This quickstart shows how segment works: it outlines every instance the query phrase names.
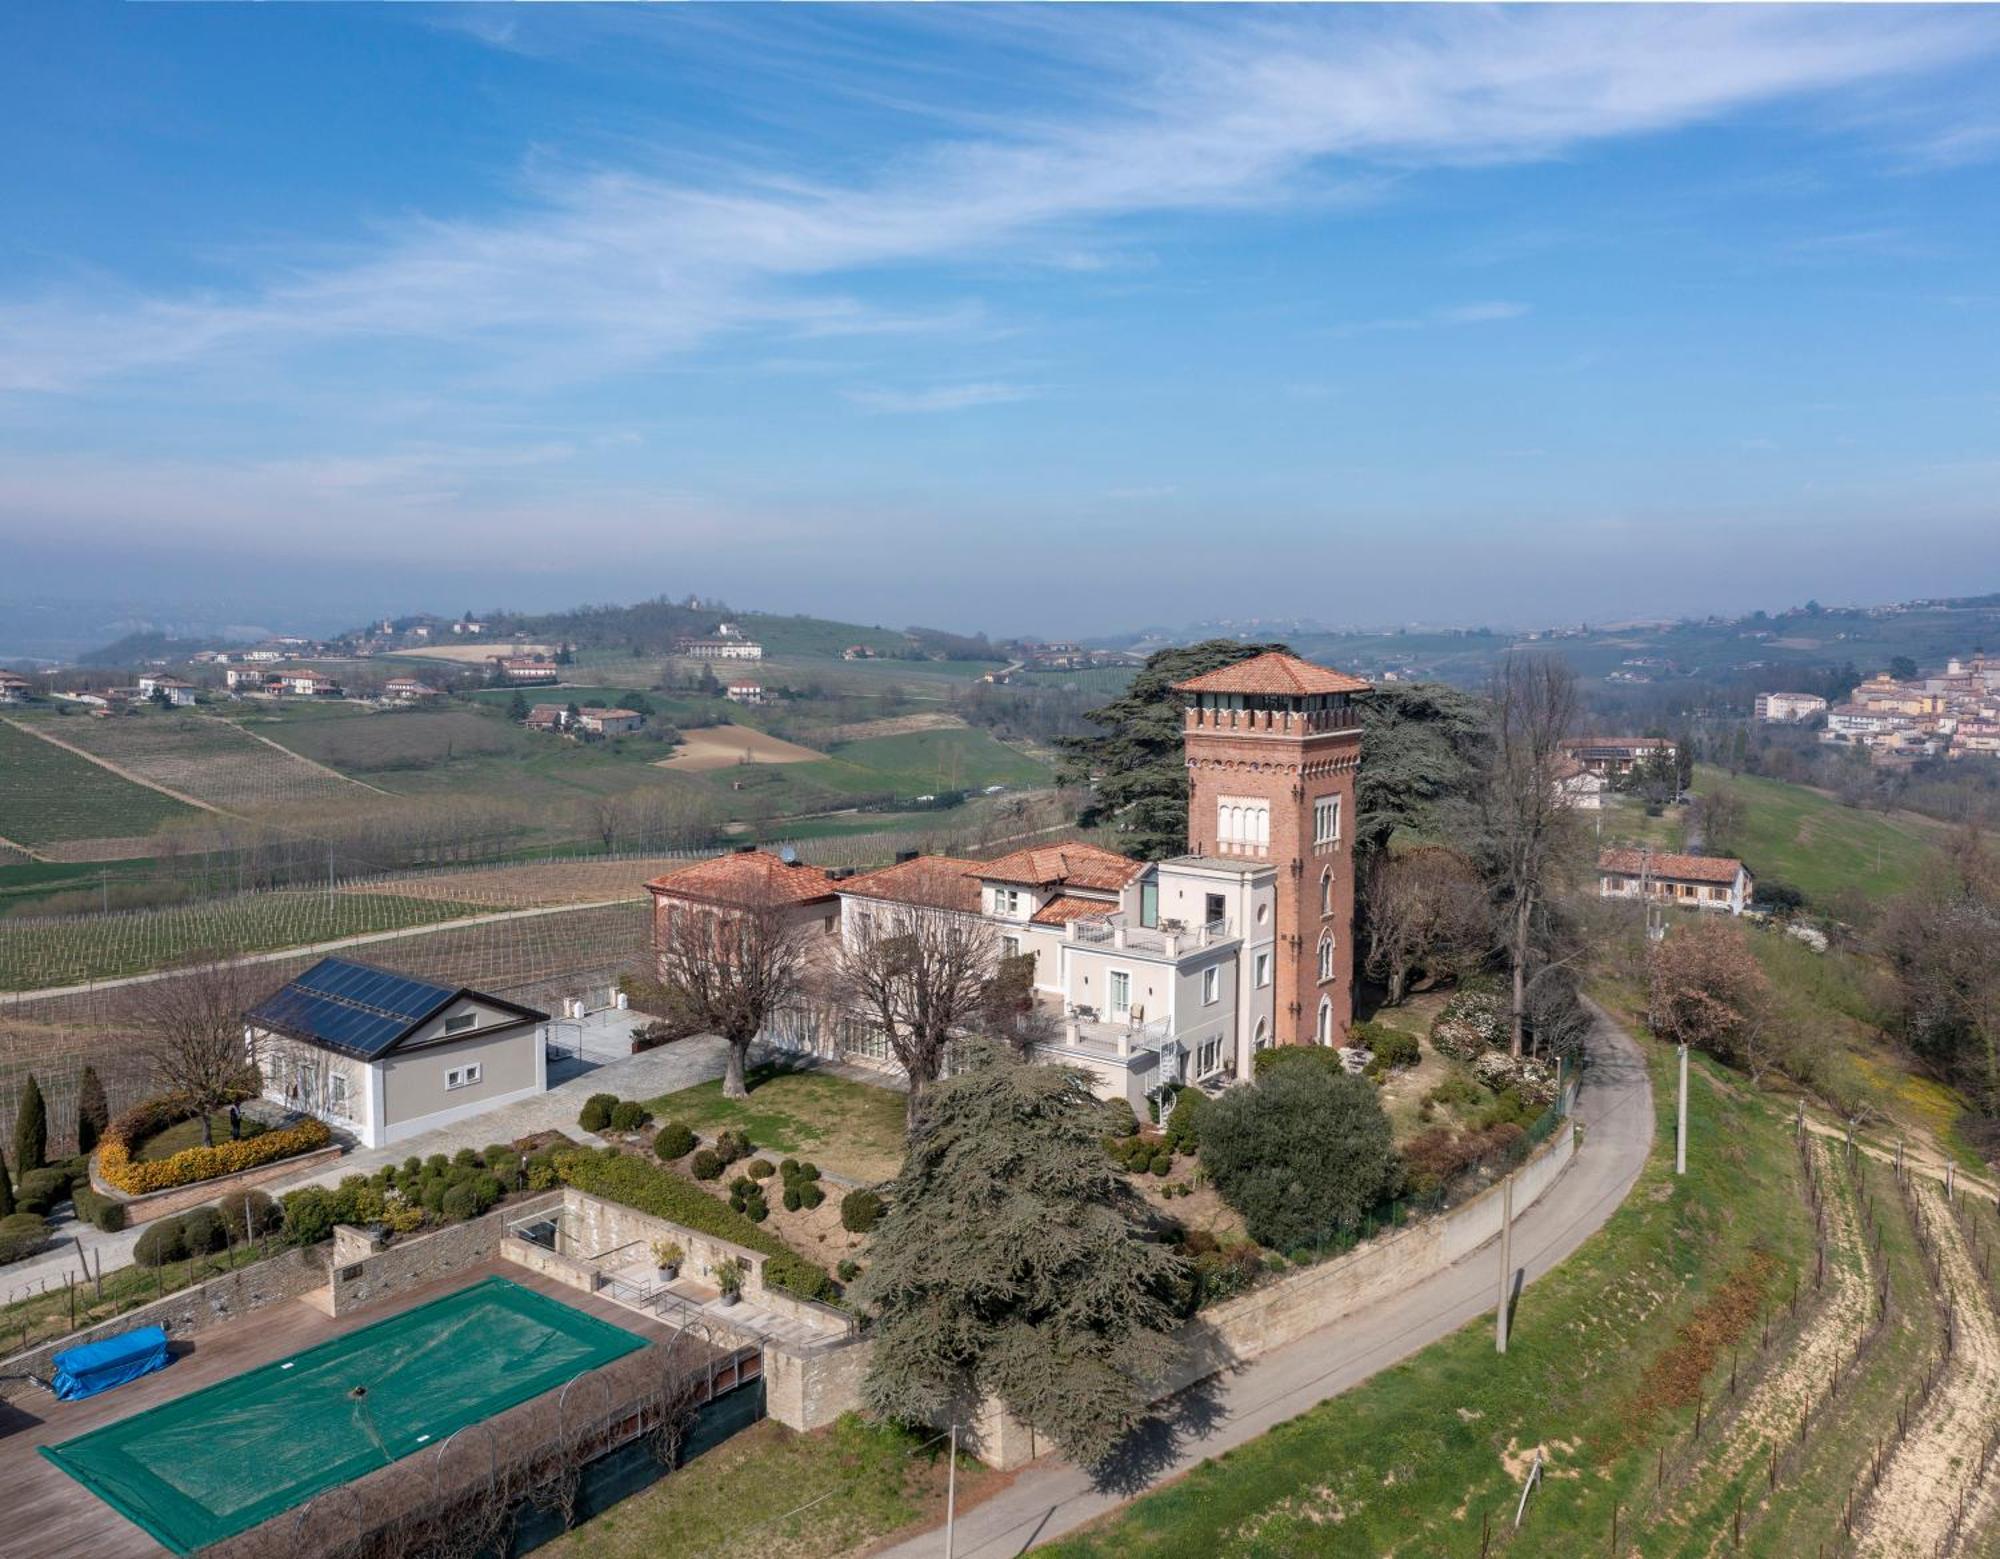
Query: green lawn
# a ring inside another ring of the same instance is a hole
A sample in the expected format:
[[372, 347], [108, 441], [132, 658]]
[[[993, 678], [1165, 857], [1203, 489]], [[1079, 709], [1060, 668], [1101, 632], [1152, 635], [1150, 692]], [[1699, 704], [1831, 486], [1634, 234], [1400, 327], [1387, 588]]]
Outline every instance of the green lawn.
[[[140, 1143], [134, 1157], [141, 1162], [164, 1160], [185, 1149], [203, 1145], [202, 1120], [197, 1117], [172, 1125]], [[213, 1143], [222, 1143], [230, 1140], [230, 1125], [227, 1110], [211, 1112], [209, 1123]], [[241, 1122], [240, 1136], [246, 1138], [262, 1134], [266, 1127], [261, 1123], [246, 1117]]]
[[[801, 1435], [766, 1419], [540, 1550], [552, 1559], [657, 1559], [674, 1554], [716, 1559], [827, 1559], [866, 1551], [876, 1540], [942, 1511], [947, 1470], [942, 1447], [925, 1447], [926, 1436], [871, 1426], [850, 1415], [821, 1431]], [[997, 1476], [967, 1456], [960, 1456], [957, 1483], [961, 1509]], [[800, 1515], [784, 1514], [810, 1504]]]
[[775, 1063], [754, 1067], [747, 1079], [751, 1095], [742, 1101], [724, 1099], [719, 1079], [647, 1101], [659, 1121], [679, 1120], [707, 1132], [730, 1126], [745, 1132], [756, 1148], [809, 1158], [830, 1172], [868, 1184], [891, 1178], [901, 1166], [905, 1136], [905, 1096], [899, 1092], [816, 1071], [794, 1071]]
[[[196, 810], [157, 791], [135, 784], [84, 758], [5, 723], [0, 723], [0, 835], [23, 844], [38, 845], [61, 841], [146, 835], [165, 822], [197, 816]], [[63, 721], [50, 727], [57, 736], [73, 721]]]
[[1756, 876], [1784, 881], [1800, 889], [1816, 907], [1827, 908], [1841, 893], [1876, 904], [1915, 885], [1936, 858], [1938, 825], [1852, 808], [1811, 789], [1761, 777], [1730, 775], [1703, 767], [1696, 774], [1696, 792], [1723, 785], [1743, 800], [1746, 816], [1739, 834], [1728, 843]]
[[1511, 1519], [1519, 1483], [1503, 1460], [1544, 1443], [1553, 1459], [1515, 1550], [1539, 1555], [1604, 1552], [1613, 1504], [1651, 1487], [1656, 1447], [1667, 1437], [1684, 1438], [1692, 1414], [1651, 1381], [1727, 1378], [1729, 1337], [1708, 1326], [1705, 1345], [1679, 1328], [1698, 1315], [1713, 1321], [1717, 1296], [1750, 1281], [1775, 1301], [1807, 1259], [1811, 1226], [1802, 1215], [1794, 1149], [1782, 1119], [1736, 1079], [1721, 1080], [1702, 1062], [1691, 1096], [1692, 1153], [1686, 1178], [1674, 1178], [1666, 1131], [1673, 1102], [1665, 1047], [1650, 1047], [1661, 1133], [1640, 1182], [1606, 1227], [1556, 1271], [1524, 1292], [1506, 1359], [1495, 1356], [1489, 1317], [1141, 1500], [1106, 1525], [1042, 1551], [1061, 1556], [1362, 1555], [1473, 1555], [1479, 1552], [1482, 1514], [1492, 1515], [1496, 1536]]

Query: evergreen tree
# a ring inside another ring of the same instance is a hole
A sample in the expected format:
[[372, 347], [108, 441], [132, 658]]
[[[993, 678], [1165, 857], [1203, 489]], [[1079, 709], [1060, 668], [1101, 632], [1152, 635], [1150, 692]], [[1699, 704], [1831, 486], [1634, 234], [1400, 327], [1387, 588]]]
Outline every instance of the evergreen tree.
[[13, 1214], [16, 1207], [12, 1185], [8, 1172], [4, 1152], [0, 1152], [0, 1219]]
[[1102, 1150], [1105, 1112], [1078, 1069], [1018, 1060], [996, 1043], [972, 1045], [964, 1069], [932, 1086], [919, 1111], [904, 1167], [888, 1190], [889, 1209], [870, 1240], [871, 1265], [851, 1292], [876, 1318], [874, 1352], [863, 1395], [874, 1412], [904, 1421], [933, 1422], [971, 1411], [989, 1395], [1079, 1463], [1096, 1465], [1145, 1417], [1153, 1386], [1170, 1353], [1175, 1314], [1171, 1294], [1184, 1275], [1182, 1260], [1151, 1237], [1145, 1205]]
[[109, 1122], [109, 1110], [104, 1088], [93, 1066], [85, 1065], [79, 1081], [77, 1138], [79, 1153], [89, 1153], [95, 1148]]
[[517, 688], [510, 699], [508, 709], [508, 718], [515, 723], [526, 722], [531, 712], [529, 703], [524, 692]]
[[20, 1174], [24, 1175], [46, 1166], [48, 1129], [46, 1104], [36, 1078], [31, 1072], [27, 1078], [19, 1103], [14, 1140], [16, 1162]]

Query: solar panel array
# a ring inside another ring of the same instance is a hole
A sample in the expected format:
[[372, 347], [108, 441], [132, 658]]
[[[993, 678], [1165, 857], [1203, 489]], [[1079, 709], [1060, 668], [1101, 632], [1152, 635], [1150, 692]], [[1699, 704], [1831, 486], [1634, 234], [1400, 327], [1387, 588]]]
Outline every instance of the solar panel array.
[[245, 1015], [251, 1024], [314, 1039], [334, 1049], [368, 1059], [380, 1054], [451, 999], [456, 990], [373, 967], [331, 957], [320, 960]]

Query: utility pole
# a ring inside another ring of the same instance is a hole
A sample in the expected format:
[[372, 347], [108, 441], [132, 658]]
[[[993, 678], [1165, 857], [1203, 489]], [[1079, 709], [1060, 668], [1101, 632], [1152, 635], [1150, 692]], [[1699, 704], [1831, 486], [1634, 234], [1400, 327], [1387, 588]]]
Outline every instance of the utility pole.
[[1500, 1242], [1500, 1267], [1498, 1305], [1496, 1315], [1496, 1352], [1503, 1355], [1507, 1352], [1509, 1323], [1509, 1293], [1511, 1285], [1511, 1231], [1514, 1176], [1510, 1173], [1502, 1184], [1502, 1226]]
[[950, 1444], [948, 1460], [947, 1513], [945, 1549], [945, 1559], [953, 1559], [955, 1540], [955, 1473], [957, 1434], [957, 1425], [955, 1419], [950, 1428]]
[[1688, 1045], [1683, 1043], [1678, 1046], [1679, 1084], [1678, 1093], [1676, 1164], [1676, 1175], [1684, 1175], [1686, 1168], [1688, 1080]]

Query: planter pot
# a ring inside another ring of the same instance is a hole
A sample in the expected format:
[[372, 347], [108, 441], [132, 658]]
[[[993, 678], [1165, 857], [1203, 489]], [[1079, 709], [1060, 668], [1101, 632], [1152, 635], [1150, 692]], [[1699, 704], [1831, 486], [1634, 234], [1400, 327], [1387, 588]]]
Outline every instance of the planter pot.
[[718, 1304], [723, 1307], [732, 1307], [738, 1303], [741, 1296], [736, 1292], [725, 1291], [719, 1295]]
[[657, 1268], [659, 1280], [663, 1283], [669, 1283], [675, 1281], [679, 1275], [679, 1264], [661, 1266]]

